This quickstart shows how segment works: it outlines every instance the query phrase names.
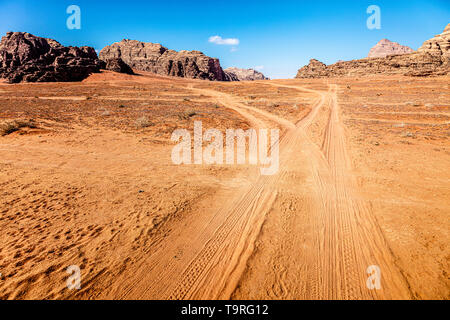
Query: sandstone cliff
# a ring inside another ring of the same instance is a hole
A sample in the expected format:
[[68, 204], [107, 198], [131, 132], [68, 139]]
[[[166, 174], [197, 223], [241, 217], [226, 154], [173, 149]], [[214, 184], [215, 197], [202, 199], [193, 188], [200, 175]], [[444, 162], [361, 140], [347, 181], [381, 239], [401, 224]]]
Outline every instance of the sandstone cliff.
[[445, 29], [443, 33], [425, 42], [422, 47], [413, 53], [398, 55], [391, 55], [386, 57], [376, 58], [368, 58], [357, 60], [339, 62], [328, 66], [314, 59], [311, 60], [309, 64], [298, 71], [296, 78], [314, 78], [333, 77], [350, 76], [389, 75], [424, 76], [433, 76], [450, 74], [450, 23]]
[[429, 53], [433, 55], [442, 56], [444, 63], [449, 63], [450, 55], [450, 24], [448, 24], [445, 29], [443, 33], [437, 35], [431, 39], [424, 42], [423, 44], [418, 50], [419, 53]]
[[56, 41], [35, 36], [28, 33], [16, 32], [8, 32], [2, 39], [0, 43], [0, 78], [5, 78], [9, 83], [28, 82], [55, 82], [80, 81], [84, 79], [94, 72], [99, 72], [104, 65], [98, 58], [94, 49], [90, 47], [65, 47]]
[[120, 73], [124, 73], [133, 75], [135, 73], [134, 72], [131, 67], [124, 62], [121, 58], [112, 58], [105, 61], [105, 69], [108, 70]]
[[218, 59], [209, 57], [198, 51], [176, 51], [168, 49], [159, 44], [150, 43], [146, 43], [134, 40], [123, 40], [104, 48], [99, 54], [100, 58], [105, 61], [114, 58], [120, 58], [133, 69], [143, 71], [147, 71], [162, 75], [209, 80], [227, 81], [230, 79], [225, 74], [221, 67]]

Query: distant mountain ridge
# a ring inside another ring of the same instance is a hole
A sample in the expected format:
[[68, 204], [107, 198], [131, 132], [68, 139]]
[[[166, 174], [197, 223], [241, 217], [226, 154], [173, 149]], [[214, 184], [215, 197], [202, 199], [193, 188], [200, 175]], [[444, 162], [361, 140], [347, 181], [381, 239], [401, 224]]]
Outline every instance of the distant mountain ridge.
[[299, 69], [296, 78], [315, 78], [338, 77], [349, 76], [347, 77], [378, 75], [432, 76], [445, 75], [450, 74], [450, 24], [448, 24], [442, 33], [426, 41], [418, 50], [411, 53], [392, 55], [388, 55], [384, 57], [373, 57], [356, 60], [339, 62], [331, 65], [327, 65], [315, 59], [311, 59], [309, 64]]
[[370, 51], [368, 55], [368, 58], [374, 58], [385, 57], [389, 55], [397, 55], [411, 53], [415, 51], [411, 48], [407, 46], [401, 45], [397, 42], [393, 42], [387, 39], [383, 39], [377, 43]]
[[251, 68], [249, 69], [242, 69], [234, 67], [231, 67], [224, 70], [224, 71], [230, 78], [235, 79], [238, 81], [246, 81], [265, 80], [270, 80], [264, 74]]

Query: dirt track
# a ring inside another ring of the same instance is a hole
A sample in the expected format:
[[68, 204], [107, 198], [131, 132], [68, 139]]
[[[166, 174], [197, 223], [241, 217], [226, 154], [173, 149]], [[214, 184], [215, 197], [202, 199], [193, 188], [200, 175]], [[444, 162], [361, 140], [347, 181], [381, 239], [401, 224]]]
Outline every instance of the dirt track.
[[[296, 256], [289, 256], [290, 252], [279, 252], [277, 259], [288, 261], [288, 264], [272, 266], [273, 277], [281, 276], [279, 299], [290, 299], [290, 293], [300, 291], [299, 286], [309, 288], [302, 297], [306, 299], [359, 299], [382, 298], [411, 298], [407, 282], [396, 267], [388, 247], [371, 212], [363, 201], [359, 201], [354, 194], [354, 180], [351, 174], [345, 143], [345, 137], [340, 120], [336, 92], [338, 86], [332, 85], [327, 92], [292, 86], [287, 87], [315, 93], [320, 99], [310, 114], [295, 125], [283, 119], [238, 103], [231, 97], [208, 90], [199, 90], [204, 94], [220, 97], [223, 104], [240, 113], [256, 126], [262, 126], [267, 120], [275, 121], [287, 131], [280, 143], [281, 170], [276, 176], [270, 177], [259, 176], [256, 181], [225, 201], [225, 205], [218, 210], [211, 221], [191, 221], [190, 230], [179, 231], [186, 234], [197, 232], [196, 240], [189, 243], [190, 253], [184, 251], [184, 256], [173, 265], [170, 253], [183, 245], [187, 236], [177, 236], [166, 241], [168, 245], [162, 247], [159, 255], [150, 255], [143, 267], [124, 283], [118, 282], [113, 285], [123, 289], [120, 299], [230, 299], [236, 290], [267, 214], [271, 211], [280, 192], [287, 194], [282, 201], [295, 202], [295, 190], [297, 186], [291, 177], [299, 165], [299, 154], [308, 159], [309, 173], [313, 181], [316, 202], [310, 204], [314, 227], [310, 237], [304, 237], [302, 246], [312, 249]], [[307, 130], [324, 104], [328, 105], [329, 119], [326, 130], [326, 136], [322, 146], [315, 145], [308, 137]], [[375, 263], [386, 273], [381, 287], [390, 289], [379, 291], [368, 291], [366, 269]], [[306, 278], [298, 280], [297, 265], [305, 265]], [[282, 241], [291, 242], [297, 237], [296, 230], [291, 230]], [[281, 191], [292, 183], [291, 192]], [[280, 276], [279, 268], [284, 268]], [[162, 276], [155, 279], [155, 274]]]
[[[404, 79], [390, 79], [386, 88], [378, 85], [373, 93], [364, 81], [307, 82], [288, 80], [227, 84], [182, 80], [144, 75], [122, 79], [118, 74], [108, 73], [94, 76], [84, 84], [44, 85], [2, 86], [2, 119], [36, 118], [37, 128], [25, 128], [0, 139], [2, 192], [0, 225], [2, 229], [0, 255], [0, 299], [104, 299], [392, 299], [449, 298], [448, 256], [448, 142], [447, 138], [448, 96], [434, 91], [443, 85]], [[191, 128], [194, 118], [214, 128], [280, 128], [280, 171], [274, 176], [262, 176], [256, 166], [174, 166], [170, 159], [170, 135], [176, 127]], [[83, 274], [81, 291], [69, 291], [66, 287], [66, 267], [80, 264]], [[381, 290], [367, 289], [367, 267], [377, 265], [381, 271]], [[432, 96], [433, 105], [404, 102], [415, 95], [415, 99]], [[149, 119], [148, 126], [136, 129], [133, 121], [145, 114]], [[407, 92], [398, 96], [388, 90], [395, 84]], [[417, 186], [422, 180], [429, 183]]]

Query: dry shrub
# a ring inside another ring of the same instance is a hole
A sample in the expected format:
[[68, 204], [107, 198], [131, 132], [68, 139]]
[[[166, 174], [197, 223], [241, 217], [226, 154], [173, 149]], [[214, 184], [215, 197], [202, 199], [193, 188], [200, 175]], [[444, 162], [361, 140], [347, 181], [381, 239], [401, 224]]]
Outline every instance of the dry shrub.
[[146, 128], [152, 126], [153, 126], [153, 124], [146, 116], [142, 116], [136, 120], [136, 126], [139, 128]]
[[188, 120], [192, 117], [198, 114], [195, 111], [191, 110], [192, 111], [187, 111], [180, 114], [178, 116], [180, 120]]
[[28, 128], [32, 129], [37, 128], [37, 126], [33, 120], [26, 121], [22, 120], [15, 120], [10, 122], [6, 122], [0, 125], [0, 135], [5, 136], [17, 131], [18, 131], [22, 128]]

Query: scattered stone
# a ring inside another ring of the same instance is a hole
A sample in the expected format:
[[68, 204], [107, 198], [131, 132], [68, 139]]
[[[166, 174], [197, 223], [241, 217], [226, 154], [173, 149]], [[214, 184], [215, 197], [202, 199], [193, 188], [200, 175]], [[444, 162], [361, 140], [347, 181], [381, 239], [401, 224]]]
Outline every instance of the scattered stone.
[[401, 133], [401, 137], [403, 137], [416, 138], [416, 135], [415, 134], [408, 131], [409, 132], [403, 132]]
[[136, 126], [139, 128], [145, 128], [149, 127], [153, 125], [150, 121], [146, 116], [145, 116], [138, 118], [136, 121]]
[[178, 115], [179, 119], [182, 120], [188, 120], [192, 117], [196, 116], [198, 114], [194, 111], [186, 111], [188, 112], [184, 112]]

